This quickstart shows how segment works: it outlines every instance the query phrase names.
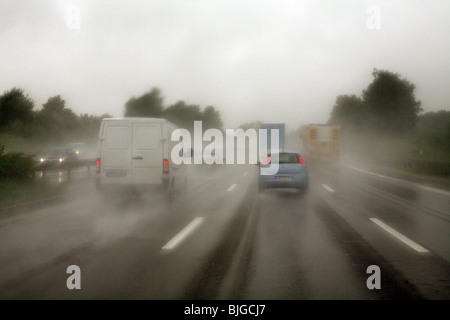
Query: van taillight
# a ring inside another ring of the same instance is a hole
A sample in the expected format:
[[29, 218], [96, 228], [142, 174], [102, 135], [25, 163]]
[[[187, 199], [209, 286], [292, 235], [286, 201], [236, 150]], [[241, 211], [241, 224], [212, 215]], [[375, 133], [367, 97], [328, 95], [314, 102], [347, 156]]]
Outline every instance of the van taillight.
[[303, 158], [299, 155], [298, 154], [299, 163], [303, 164], [302, 163], [304, 162]]
[[168, 174], [169, 172], [169, 163], [168, 159], [163, 159], [163, 174]]
[[99, 174], [100, 174], [101, 160], [101, 158], [97, 158], [96, 161], [96, 173]]

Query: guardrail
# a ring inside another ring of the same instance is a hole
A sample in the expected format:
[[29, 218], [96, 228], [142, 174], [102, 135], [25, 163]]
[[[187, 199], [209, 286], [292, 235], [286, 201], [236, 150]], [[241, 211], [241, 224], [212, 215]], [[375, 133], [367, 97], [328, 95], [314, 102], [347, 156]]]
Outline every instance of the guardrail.
[[90, 167], [95, 166], [96, 164], [96, 159], [80, 159], [76, 160], [59, 162], [48, 162], [40, 163], [35, 166], [35, 172], [42, 172], [42, 176], [45, 176], [48, 171], [67, 171], [68, 175], [68, 181], [70, 181], [71, 173], [72, 169], [83, 167], [86, 167], [88, 171], [88, 174], [90, 174]]

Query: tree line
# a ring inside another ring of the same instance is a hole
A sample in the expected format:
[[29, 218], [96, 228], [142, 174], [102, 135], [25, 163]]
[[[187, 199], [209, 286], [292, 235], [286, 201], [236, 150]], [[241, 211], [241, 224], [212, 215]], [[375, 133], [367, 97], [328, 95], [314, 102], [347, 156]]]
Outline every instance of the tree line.
[[74, 141], [90, 142], [96, 138], [101, 119], [111, 116], [108, 114], [104, 114], [100, 116], [85, 114], [75, 114], [71, 109], [66, 107], [65, 100], [59, 95], [50, 97], [43, 105], [41, 109], [36, 110], [34, 101], [21, 88], [15, 88], [5, 91], [0, 97], [0, 133], [9, 133], [26, 139], [59, 143]]
[[[37, 110], [34, 101], [21, 88], [13, 88], [0, 95], [0, 134], [14, 135], [26, 139], [32, 143], [61, 145], [76, 141], [95, 145], [102, 118], [113, 117], [107, 113], [99, 116], [86, 114], [77, 114], [67, 107], [65, 101], [60, 95], [52, 96], [43, 104], [41, 109]], [[212, 106], [208, 106], [202, 110], [200, 106], [180, 101], [167, 107], [164, 106], [161, 92], [158, 88], [154, 88], [137, 98], [132, 97], [125, 103], [124, 117], [163, 117], [183, 128], [193, 130], [193, 121], [203, 121], [203, 131], [212, 128], [223, 130], [223, 124], [220, 113]], [[0, 140], [0, 180], [22, 180], [32, 178], [36, 161], [33, 154], [21, 152], [4, 152], [7, 147]]]
[[188, 129], [189, 131], [193, 130], [194, 121], [202, 121], [202, 127], [204, 131], [212, 127], [223, 131], [223, 123], [220, 112], [215, 107], [210, 105], [202, 109], [199, 105], [186, 103], [185, 101], [180, 100], [173, 104], [166, 107], [161, 92], [159, 88], [154, 87], [150, 91], [145, 93], [137, 98], [133, 97], [129, 99], [125, 105], [124, 117], [149, 117], [164, 118], [182, 128]]
[[[408, 80], [400, 75], [386, 70], [373, 69], [372, 75], [374, 80], [362, 91], [360, 96], [353, 94], [343, 94], [337, 96], [328, 120], [328, 124], [339, 124], [344, 132], [358, 133], [392, 134], [410, 132], [419, 125], [448, 130], [450, 137], [450, 111], [442, 110], [420, 114], [423, 110], [421, 107], [421, 101], [416, 100], [415, 93], [416, 86]], [[249, 128], [258, 128], [261, 123], [260, 121], [242, 123], [239, 127], [245, 130]]]
[[328, 123], [340, 124], [343, 130], [353, 131], [357, 133], [368, 132], [375, 132], [381, 134], [387, 134], [404, 133], [413, 130], [417, 125], [419, 118], [419, 114], [422, 110], [420, 101], [415, 98], [415, 90], [416, 86], [408, 80], [395, 73], [385, 70], [380, 70], [374, 69], [372, 75], [374, 79], [362, 92], [361, 96], [350, 94], [338, 95], [330, 115]]
[[423, 126], [436, 128], [441, 129], [447, 129], [450, 136], [450, 111], [448, 110], [438, 110], [440, 111], [436, 111], [428, 112], [419, 116], [419, 120], [418, 123]]
[[[0, 133], [8, 133], [28, 139], [51, 142], [59, 144], [71, 141], [79, 141], [88, 143], [95, 142], [102, 118], [113, 117], [108, 114], [96, 115], [82, 114], [78, 115], [66, 106], [66, 102], [60, 95], [52, 96], [43, 104], [41, 109], [37, 110], [34, 102], [21, 88], [14, 88], [4, 92], [0, 97]], [[154, 88], [137, 98], [133, 97], [126, 102], [124, 107], [124, 117], [162, 117], [183, 128], [192, 130], [194, 121], [203, 121], [203, 129], [215, 128], [223, 130], [223, 124], [220, 113], [214, 106], [208, 106], [203, 109], [198, 105], [179, 101], [167, 107], [164, 104], [160, 89]]]

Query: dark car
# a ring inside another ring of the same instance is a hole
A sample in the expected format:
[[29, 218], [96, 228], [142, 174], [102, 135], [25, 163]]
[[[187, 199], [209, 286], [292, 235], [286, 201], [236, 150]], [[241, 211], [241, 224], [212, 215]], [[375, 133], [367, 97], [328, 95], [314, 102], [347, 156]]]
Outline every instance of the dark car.
[[59, 164], [71, 162], [78, 160], [78, 159], [77, 155], [73, 149], [69, 148], [54, 148], [50, 150], [41, 155], [40, 159], [40, 163], [44, 165], [45, 164]]
[[69, 143], [67, 146], [67, 148], [73, 149], [77, 156], [82, 156], [84, 157], [87, 150], [87, 147], [85, 143], [79, 142], [72, 142], [74, 143]]
[[305, 191], [308, 189], [309, 179], [308, 169], [303, 159], [299, 153], [294, 151], [292, 152], [287, 151], [278, 153], [278, 173], [264, 175], [261, 170], [268, 167], [272, 164], [273, 154], [269, 154], [260, 166], [259, 183], [259, 190], [262, 191], [268, 188], [293, 188]]

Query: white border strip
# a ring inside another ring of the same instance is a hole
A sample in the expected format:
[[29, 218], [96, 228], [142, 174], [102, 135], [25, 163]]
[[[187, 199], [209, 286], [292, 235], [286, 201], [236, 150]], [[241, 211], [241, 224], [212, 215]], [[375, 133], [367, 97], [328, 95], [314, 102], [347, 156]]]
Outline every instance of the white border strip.
[[410, 184], [427, 191], [432, 192], [438, 193], [444, 195], [450, 195], [450, 192], [440, 189], [426, 186], [416, 183], [405, 180], [403, 180], [379, 174], [369, 171], [358, 168], [351, 166], [347, 166], [348, 168], [364, 173], [382, 178], [393, 181]]
[[168, 242], [162, 247], [162, 250], [167, 251], [175, 249], [180, 243], [184, 240], [202, 223], [203, 223], [204, 219], [203, 217], [196, 217], [195, 219], [190, 222], [187, 226]]
[[328, 186], [324, 184], [320, 185], [328, 191], [332, 193], [336, 192], [331, 188]]
[[400, 240], [415, 250], [420, 253], [428, 253], [429, 251], [423, 247], [406, 237], [389, 226], [382, 222], [378, 219], [374, 218], [370, 218], [370, 220], [382, 228], [386, 231]]

